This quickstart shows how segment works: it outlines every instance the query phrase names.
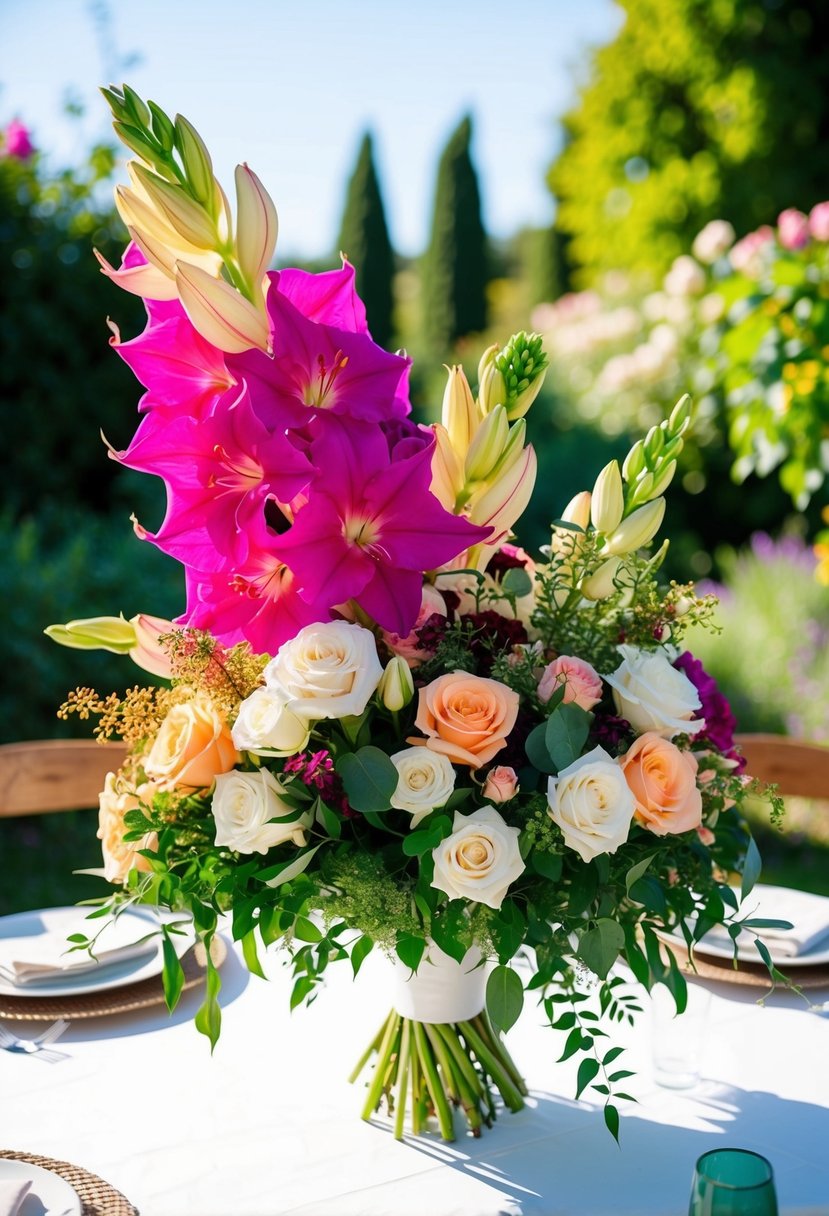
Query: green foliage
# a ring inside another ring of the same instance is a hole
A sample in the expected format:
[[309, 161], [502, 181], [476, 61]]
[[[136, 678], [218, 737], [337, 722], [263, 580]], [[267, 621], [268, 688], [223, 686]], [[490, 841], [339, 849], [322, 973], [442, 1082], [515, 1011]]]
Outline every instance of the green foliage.
[[357, 290], [365, 305], [369, 329], [375, 341], [384, 348], [389, 346], [393, 332], [393, 295], [394, 255], [389, 236], [380, 186], [374, 161], [372, 135], [367, 132], [362, 139], [356, 165], [348, 184], [344, 210], [337, 247], [355, 267]]
[[472, 121], [468, 116], [463, 119], [446, 144], [439, 163], [432, 222], [430, 245], [424, 257], [422, 275], [422, 316], [425, 335], [432, 349], [442, 354], [457, 339], [484, 329], [487, 317], [485, 288], [488, 278], [487, 240], [482, 220], [479, 187], [470, 151]]
[[609, 266], [664, 271], [706, 221], [718, 216], [730, 220], [739, 231], [748, 231], [788, 206], [809, 207], [826, 195], [824, 165], [829, 147], [826, 122], [829, 115], [829, 9], [819, 0], [771, 5], [747, 0], [621, 0], [626, 19], [614, 42], [595, 53], [591, 74], [575, 109], [565, 117], [565, 147], [550, 173], [550, 185], [559, 202], [557, 226], [572, 237], [571, 259], [591, 279]]
[[15, 514], [38, 509], [46, 500], [66, 507], [80, 503], [100, 509], [109, 501], [117, 471], [96, 441], [101, 429], [116, 447], [126, 444], [134, 415], [135, 389], [130, 370], [106, 350], [106, 316], [113, 313], [128, 335], [140, 325], [141, 301], [115, 289], [101, 273], [92, 247], [117, 264], [125, 242], [123, 231], [110, 206], [99, 201], [100, 189], [114, 167], [112, 148], [95, 147], [81, 168], [52, 175], [38, 155], [26, 161], [0, 158], [0, 416], [6, 452], [11, 458], [4, 475], [4, 502]]

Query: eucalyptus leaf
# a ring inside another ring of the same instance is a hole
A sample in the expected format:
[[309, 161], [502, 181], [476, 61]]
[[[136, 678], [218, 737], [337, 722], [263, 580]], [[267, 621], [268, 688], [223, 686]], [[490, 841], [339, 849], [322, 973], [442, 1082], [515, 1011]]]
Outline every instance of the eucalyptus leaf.
[[345, 753], [336, 760], [336, 768], [342, 779], [350, 805], [356, 810], [363, 812], [381, 813], [390, 809], [390, 800], [397, 787], [399, 776], [398, 771], [385, 752], [375, 746], [366, 746], [353, 753]]
[[561, 704], [548, 718], [545, 727], [545, 744], [549, 755], [558, 772], [572, 764], [581, 754], [583, 746], [588, 737], [592, 715], [574, 703]]
[[596, 923], [595, 927], [582, 934], [578, 947], [577, 954], [587, 967], [602, 979], [606, 977], [624, 945], [624, 930], [617, 922], [609, 918], [601, 918]]
[[523, 984], [515, 971], [509, 967], [500, 964], [493, 970], [488, 979], [486, 990], [486, 1006], [488, 1015], [496, 1030], [506, 1032], [514, 1025], [520, 1015], [523, 1006], [524, 994]]
[[501, 586], [506, 593], [519, 599], [529, 594], [532, 590], [532, 580], [523, 567], [515, 567], [506, 571], [501, 581]]
[[750, 837], [743, 866], [741, 888], [741, 899], [745, 899], [754, 887], [760, 876], [762, 865], [760, 854], [753, 838]]

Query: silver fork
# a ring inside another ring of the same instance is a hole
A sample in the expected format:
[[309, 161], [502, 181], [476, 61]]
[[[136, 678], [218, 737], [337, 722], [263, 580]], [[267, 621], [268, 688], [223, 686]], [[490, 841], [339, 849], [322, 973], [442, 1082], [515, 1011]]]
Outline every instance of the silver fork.
[[55, 1062], [63, 1058], [63, 1053], [48, 1050], [49, 1046], [57, 1041], [69, 1026], [69, 1021], [60, 1018], [43, 1032], [32, 1039], [22, 1039], [12, 1033], [4, 1026], [0, 1025], [0, 1048], [13, 1053], [37, 1055], [46, 1062]]

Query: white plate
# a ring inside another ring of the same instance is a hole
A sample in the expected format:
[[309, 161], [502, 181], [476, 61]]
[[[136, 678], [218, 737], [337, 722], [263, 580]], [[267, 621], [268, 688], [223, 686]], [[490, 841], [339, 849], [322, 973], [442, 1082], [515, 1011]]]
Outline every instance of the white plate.
[[82, 1206], [80, 1196], [65, 1180], [55, 1173], [24, 1161], [0, 1159], [0, 1180], [12, 1182], [32, 1181], [32, 1185], [19, 1210], [19, 1216], [82, 1216]]
[[[25, 985], [15, 985], [0, 977], [0, 995], [17, 997], [42, 997], [79, 995], [121, 987], [160, 975], [163, 967], [163, 939], [159, 933], [155, 952], [120, 962], [101, 965], [100, 970], [94, 969], [74, 976], [64, 975], [47, 982]], [[14, 914], [0, 918], [0, 955], [2, 955], [4, 939], [47, 934], [65, 940], [68, 933], [79, 931], [79, 926], [92, 937], [102, 920], [86, 921], [83, 908], [69, 906]], [[166, 923], [180, 921], [181, 917], [166, 912], [160, 913], [148, 908], [124, 910], [119, 916], [134, 918], [138, 921], [136, 937], [141, 936], [141, 927], [147, 933], [163, 919]], [[195, 935], [189, 926], [185, 933], [170, 935], [180, 958], [195, 941]]]
[[[796, 956], [787, 956], [776, 949], [773, 941], [765, 940], [772, 961], [784, 969], [795, 967], [814, 966], [829, 963], [829, 947], [824, 939], [807, 951]], [[704, 956], [732, 960], [734, 956], [733, 948], [717, 941], [713, 942], [704, 937], [694, 947], [694, 951]], [[748, 936], [750, 931], [746, 930], [745, 934], [738, 938], [737, 951], [737, 960], [749, 963], [764, 964], [754, 942], [754, 938]], [[685, 939], [680, 929], [669, 932], [657, 932], [657, 936], [666, 941], [685, 946]]]

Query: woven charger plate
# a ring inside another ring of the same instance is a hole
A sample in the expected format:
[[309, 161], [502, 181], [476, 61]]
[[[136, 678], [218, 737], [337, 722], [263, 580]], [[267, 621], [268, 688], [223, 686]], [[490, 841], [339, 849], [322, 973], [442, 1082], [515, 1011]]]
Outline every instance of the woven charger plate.
[[77, 1193], [82, 1203], [82, 1216], [139, 1216], [139, 1211], [118, 1191], [108, 1183], [85, 1169], [66, 1162], [31, 1153], [6, 1150], [0, 1150], [0, 1159], [24, 1162], [50, 1171], [65, 1180]]
[[[772, 982], [763, 962], [753, 963], [739, 962], [736, 969], [730, 960], [704, 956], [695, 950], [694, 963], [690, 961], [685, 944], [667, 942], [664, 937], [660, 940], [675, 956], [683, 973], [690, 975], [697, 974], [700, 978], [754, 987], [771, 988]], [[802, 989], [829, 988], [829, 964], [823, 964], [786, 968], [785, 963], [775, 965], [793, 984]]]
[[[162, 977], [157, 975], [136, 983], [113, 989], [75, 995], [46, 997], [13, 997], [0, 995], [0, 1019], [26, 1021], [49, 1020], [64, 1018], [71, 1020], [106, 1016], [150, 1007], [165, 1002]], [[204, 947], [198, 943], [182, 956], [181, 962], [184, 973], [183, 989], [188, 990], [203, 981], [206, 967]], [[227, 955], [227, 946], [221, 937], [215, 936], [211, 946], [211, 956], [215, 967], [221, 966]]]

